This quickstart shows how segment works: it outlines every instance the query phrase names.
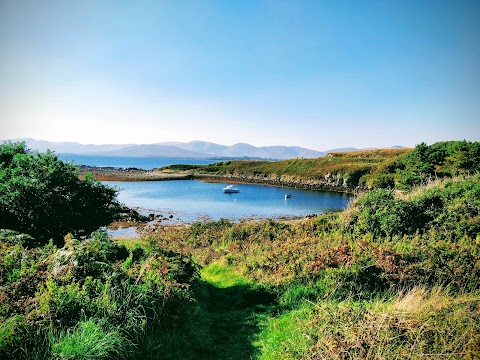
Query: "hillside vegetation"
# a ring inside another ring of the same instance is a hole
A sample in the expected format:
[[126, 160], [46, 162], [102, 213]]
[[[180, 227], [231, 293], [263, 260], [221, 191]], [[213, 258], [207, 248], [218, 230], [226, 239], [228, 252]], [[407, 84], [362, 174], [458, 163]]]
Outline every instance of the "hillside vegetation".
[[[457, 162], [449, 155], [432, 167], [408, 161], [418, 149], [388, 158], [401, 158], [407, 166], [419, 166], [418, 185], [403, 184], [400, 180], [405, 173], [394, 171], [402, 190], [380, 189], [369, 191], [355, 198], [344, 212], [321, 215], [316, 218], [286, 222], [270, 220], [234, 223], [225, 220], [197, 222], [185, 227], [157, 227], [155, 233], [136, 239], [109, 239], [103, 232], [95, 232], [84, 241], [67, 234], [64, 245], [40, 244], [33, 236], [6, 229], [0, 231], [0, 359], [357, 359], [415, 359], [422, 358], [477, 359], [480, 351], [480, 173], [467, 174], [480, 164], [467, 159]], [[339, 159], [348, 155], [339, 154], [330, 158]], [[431, 170], [438, 178], [426, 176]], [[469, 150], [476, 144], [467, 143]]]
[[163, 171], [189, 171], [199, 176], [204, 175], [211, 175], [227, 177], [242, 181], [252, 181], [293, 186], [340, 189], [367, 188], [392, 188], [407, 189], [426, 182], [434, 178], [451, 177], [460, 174], [471, 174], [480, 171], [480, 143], [463, 141], [438, 142], [429, 146], [423, 143], [418, 145], [413, 149], [391, 149], [371, 150], [337, 153], [331, 153], [324, 157], [312, 159], [293, 159], [275, 162], [271, 161], [229, 161], [200, 166], [184, 165], [173, 165], [162, 168]]

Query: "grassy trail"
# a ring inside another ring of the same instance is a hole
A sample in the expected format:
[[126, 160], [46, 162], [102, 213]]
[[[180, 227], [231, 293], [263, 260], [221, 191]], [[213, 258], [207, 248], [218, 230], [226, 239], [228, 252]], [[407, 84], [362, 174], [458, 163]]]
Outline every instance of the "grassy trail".
[[201, 331], [196, 333], [198, 349], [190, 349], [190, 359], [217, 359], [221, 360], [250, 359], [256, 358], [256, 349], [252, 344], [259, 329], [257, 323], [259, 314], [266, 311], [275, 299], [271, 294], [256, 289], [250, 284], [226, 267], [214, 264], [202, 270], [202, 279], [195, 286], [195, 294], [201, 309], [197, 315], [196, 328]]
[[192, 286], [194, 301], [190, 304], [191, 308], [180, 310], [172, 323], [164, 323], [146, 336], [140, 345], [141, 353], [138, 359], [147, 360], [167, 359], [172, 360], [245, 360], [258, 358], [258, 349], [253, 345], [261, 329], [258, 325], [261, 315], [275, 308], [275, 296], [256, 287], [229, 267], [218, 263], [213, 263], [201, 270], [201, 276]]

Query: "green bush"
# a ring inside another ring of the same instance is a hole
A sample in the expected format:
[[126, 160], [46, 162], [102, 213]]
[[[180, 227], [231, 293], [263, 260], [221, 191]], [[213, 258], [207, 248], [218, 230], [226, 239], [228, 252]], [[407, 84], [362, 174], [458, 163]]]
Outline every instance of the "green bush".
[[80, 180], [75, 166], [63, 162], [51, 152], [41, 153], [29, 152], [23, 143], [3, 143], [0, 148], [0, 228], [10, 229], [29, 234], [38, 240], [45, 242], [52, 238], [58, 243], [62, 243], [62, 239], [67, 233], [71, 233], [78, 237], [85, 237], [101, 226], [107, 225], [114, 220], [120, 211], [120, 205], [116, 200], [117, 191], [96, 181], [92, 177], [88, 177], [84, 180]]
[[362, 177], [361, 181], [368, 186], [375, 188], [390, 188], [409, 189], [415, 186], [428, 183], [430, 180], [445, 177], [452, 177], [458, 175], [471, 175], [480, 171], [480, 142], [454, 141], [447, 141], [445, 142], [440, 142], [429, 145], [422, 143], [418, 144], [413, 151], [403, 153], [381, 162], [368, 173]]
[[[16, 240], [23, 237], [11, 231], [0, 232], [9, 242], [0, 240], [0, 358], [10, 359], [91, 358], [124, 358], [127, 353], [135, 352], [135, 346], [142, 342], [141, 338], [153, 330], [171, 323], [181, 314], [187, 313], [192, 308], [190, 284], [198, 275], [198, 269], [190, 259], [170, 251], [163, 251], [151, 245], [147, 251], [137, 245], [130, 250], [110, 240], [102, 233], [97, 233], [90, 239], [79, 241], [68, 235], [65, 247], [58, 249], [51, 244], [40, 247], [28, 248]], [[130, 266], [123, 266], [128, 258]], [[99, 351], [98, 347], [103, 347], [104, 352]]]
[[355, 203], [353, 214], [350, 220], [350, 226], [353, 230], [355, 234], [360, 235], [370, 233], [378, 237], [390, 237], [396, 234], [401, 234], [415, 232], [416, 226], [415, 209], [411, 203], [395, 199], [394, 191], [389, 190], [376, 190], [367, 193]]
[[480, 174], [462, 179], [446, 180], [436, 186], [424, 188], [403, 198], [399, 198], [394, 191], [381, 189], [368, 192], [354, 203], [344, 216], [347, 220], [347, 228], [356, 235], [373, 234], [376, 238], [399, 236], [406, 234], [424, 233], [433, 230], [443, 234], [449, 240], [459, 239], [464, 236], [475, 237], [480, 233], [480, 215], [478, 211], [480, 204]]

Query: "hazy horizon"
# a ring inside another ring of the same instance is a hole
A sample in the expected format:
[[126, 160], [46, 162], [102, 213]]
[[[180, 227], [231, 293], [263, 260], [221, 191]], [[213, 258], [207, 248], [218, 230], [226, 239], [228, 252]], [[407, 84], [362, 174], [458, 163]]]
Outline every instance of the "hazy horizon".
[[402, 146], [412, 147], [421, 142], [431, 143], [448, 140], [480, 141], [480, 2], [466, 0], [454, 2], [445, 0], [388, 2], [272, 1], [141, 1], [133, 3], [67, 2], [56, 0], [42, 2], [5, 0], [0, 3], [0, 139], [29, 138], [56, 142], [65, 141], [86, 144], [146, 144], [175, 141], [186, 142], [197, 140], [227, 145], [246, 143], [256, 146], [297, 146], [319, 151], [348, 147], [358, 148]]
[[[113, 143], [97, 143], [89, 142], [67, 141], [53, 141], [42, 139], [28, 138], [25, 137], [21, 138], [3, 138], [5, 139], [0, 138], [0, 142], [15, 141], [19, 141], [29, 139], [36, 141], [43, 141], [57, 143], [76, 143], [82, 145], [124, 145], [128, 146], [143, 145], [159, 145], [170, 144], [175, 147], [175, 143], [182, 144], [186, 144], [195, 142], [208, 143], [224, 146], [231, 146], [243, 144], [258, 147], [284, 146], [291, 147], [302, 147], [304, 146], [296, 145], [275, 144], [271, 145], [255, 145], [245, 142], [240, 142], [229, 144], [214, 142], [207, 141], [198, 139], [187, 141], [165, 141], [149, 143], [119, 143], [121, 142]], [[408, 147], [401, 144], [394, 144], [383, 147], [378, 147], [381, 148], [404, 147]], [[324, 151], [330, 149], [310, 149], [317, 151]], [[342, 146], [341, 148], [354, 148], [351, 146]], [[455, 140], [465, 140], [463, 139], [452, 139]], [[373, 148], [370, 145], [369, 148]], [[415, 144], [413, 147], [418, 144]]]

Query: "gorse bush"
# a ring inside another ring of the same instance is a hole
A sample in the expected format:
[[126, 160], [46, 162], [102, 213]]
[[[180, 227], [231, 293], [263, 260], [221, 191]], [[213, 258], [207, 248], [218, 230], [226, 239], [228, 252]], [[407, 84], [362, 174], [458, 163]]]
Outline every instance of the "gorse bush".
[[10, 229], [29, 234], [34, 238], [45, 243], [51, 238], [56, 242], [60, 244], [67, 233], [71, 233], [78, 237], [84, 237], [102, 226], [107, 225], [115, 219], [121, 210], [120, 204], [116, 200], [117, 191], [96, 181], [89, 177], [84, 180], [79, 180], [76, 168], [72, 165], [61, 161], [52, 152], [40, 153], [28, 151], [23, 143], [5, 143], [0, 146], [0, 228]]
[[123, 358], [142, 351], [134, 348], [141, 342], [142, 337], [160, 326], [166, 328], [180, 315], [192, 311], [190, 283], [198, 276], [198, 269], [190, 259], [170, 251], [163, 251], [154, 246], [141, 251], [136, 247], [129, 249], [110, 240], [101, 232], [82, 242], [68, 236], [65, 246], [59, 250], [52, 244], [28, 249], [21, 244], [2, 240], [20, 236], [10, 231], [2, 231], [0, 241], [0, 358], [5, 359], [40, 357], [45, 359], [54, 358], [96, 359]]
[[358, 235], [370, 233], [378, 237], [382, 237], [415, 232], [417, 228], [415, 212], [412, 204], [395, 198], [393, 191], [389, 190], [375, 190], [367, 193], [355, 203], [354, 209], [349, 214], [349, 223], [346, 225], [351, 228]]
[[413, 234], [433, 230], [443, 234], [450, 239], [458, 239], [464, 236], [475, 237], [480, 231], [480, 214], [478, 210], [480, 206], [480, 173], [472, 177], [455, 179], [442, 182], [435, 186], [428, 187], [421, 191], [402, 198], [398, 196], [391, 190], [378, 190], [369, 192], [355, 201], [354, 205], [343, 216], [347, 227], [352, 230], [354, 234], [359, 235], [370, 233], [377, 237], [390, 237], [397, 235]]

